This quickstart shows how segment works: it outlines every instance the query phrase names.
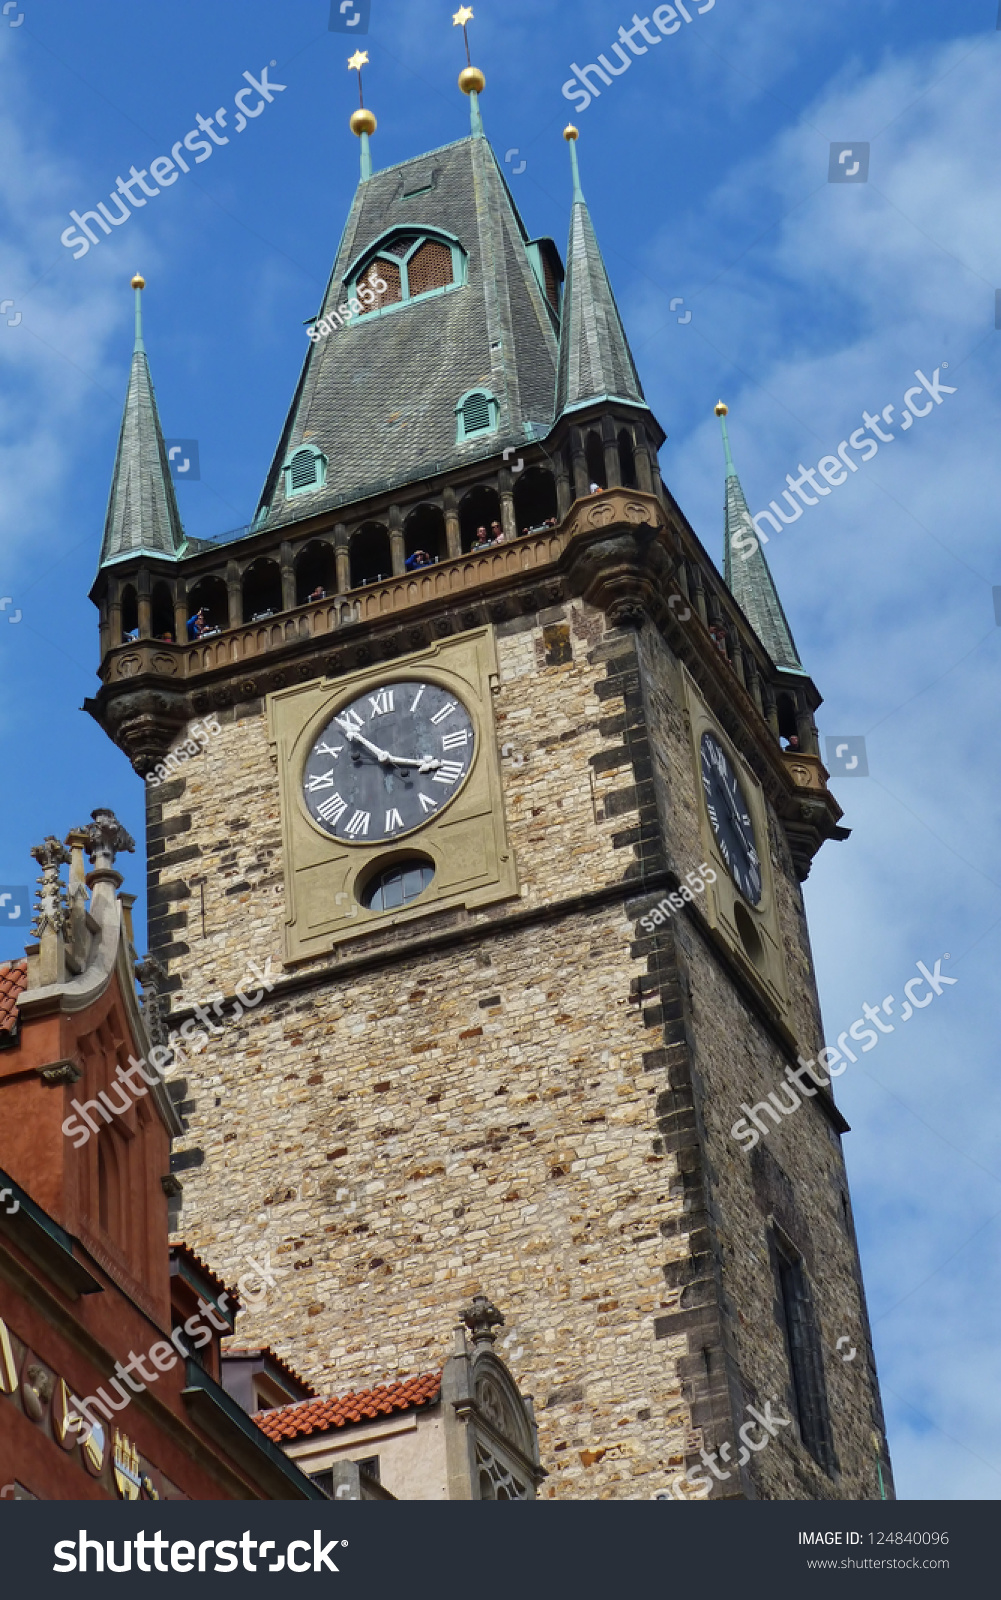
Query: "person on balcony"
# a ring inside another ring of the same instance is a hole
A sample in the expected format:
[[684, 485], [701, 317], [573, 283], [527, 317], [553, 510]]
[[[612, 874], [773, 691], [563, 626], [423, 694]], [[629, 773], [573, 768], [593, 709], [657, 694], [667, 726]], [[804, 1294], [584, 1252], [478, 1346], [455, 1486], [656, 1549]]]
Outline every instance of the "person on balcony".
[[418, 568], [432, 564], [432, 559], [429, 553], [424, 550], [420, 549], [413, 552], [405, 561], [405, 570], [409, 572]]
[[471, 547], [472, 550], [481, 550], [486, 548], [493, 542], [491, 539], [485, 526], [482, 525], [477, 528], [473, 543]]

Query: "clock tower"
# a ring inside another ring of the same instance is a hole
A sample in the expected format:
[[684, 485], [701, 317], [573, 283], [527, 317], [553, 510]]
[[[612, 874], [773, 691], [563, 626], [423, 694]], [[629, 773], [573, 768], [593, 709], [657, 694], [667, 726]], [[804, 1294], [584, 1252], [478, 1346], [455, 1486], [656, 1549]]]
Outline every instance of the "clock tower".
[[187, 538], [177, 512], [139, 323], [100, 564], [101, 689], [88, 706], [147, 783], [150, 938], [184, 1137], [174, 1143], [175, 1223], [190, 1247], [224, 1275], [266, 1262], [270, 1290], [240, 1317], [243, 1342], [270, 1342], [321, 1391], [423, 1373], [446, 1355], [432, 1338], [460, 1299], [485, 1289], [507, 1315], [500, 1347], [522, 1390], [534, 1393], [546, 1498], [870, 1498], [892, 1490], [841, 1142], [847, 1129], [818, 1058], [823, 1041], [801, 886], [822, 843], [847, 837], [819, 757], [814, 715], [821, 698], [799, 659], [726, 446], [726, 557], [722, 576], [662, 480], [657, 457], [665, 436], [644, 398], [581, 188], [571, 127], [573, 198], [567, 253], [526, 231], [480, 122], [481, 73], [466, 68], [470, 136], [381, 171], [371, 165], [372, 113], [355, 112], [362, 174], [255, 519], [217, 542]]

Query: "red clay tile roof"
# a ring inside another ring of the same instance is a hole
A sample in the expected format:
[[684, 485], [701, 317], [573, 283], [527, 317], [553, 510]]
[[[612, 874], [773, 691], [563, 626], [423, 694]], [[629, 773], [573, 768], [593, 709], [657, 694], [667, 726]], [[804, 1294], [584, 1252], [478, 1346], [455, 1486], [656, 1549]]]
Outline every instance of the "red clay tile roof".
[[16, 1028], [18, 1019], [17, 998], [27, 988], [27, 962], [25, 958], [0, 963], [0, 1033], [12, 1033]]
[[438, 1372], [351, 1393], [339, 1398], [331, 1397], [271, 1409], [255, 1414], [253, 1419], [261, 1430], [276, 1443], [320, 1433], [432, 1404], [439, 1399], [442, 1373]]
[[300, 1374], [287, 1363], [269, 1346], [246, 1347], [230, 1343], [224, 1335], [222, 1343], [222, 1355], [224, 1360], [231, 1357], [242, 1358], [254, 1358], [269, 1362], [297, 1386], [305, 1395], [315, 1397], [317, 1392]]

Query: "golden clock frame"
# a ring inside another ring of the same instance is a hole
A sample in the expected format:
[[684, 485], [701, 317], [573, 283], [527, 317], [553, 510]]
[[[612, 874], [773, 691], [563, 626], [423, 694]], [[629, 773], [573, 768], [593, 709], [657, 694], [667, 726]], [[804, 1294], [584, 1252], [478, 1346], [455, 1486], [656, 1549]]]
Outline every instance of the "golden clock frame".
[[[721, 936], [747, 976], [760, 988], [785, 1019], [791, 1004], [775, 890], [768, 809], [760, 783], [741, 754], [708, 709], [687, 669], [683, 667], [689, 728], [696, 778], [700, 834], [703, 842], [703, 859], [716, 868], [716, 882], [708, 885], [700, 898], [709, 925]], [[748, 805], [760, 857], [762, 888], [759, 904], [755, 907], [740, 894], [718, 847], [707, 813], [702, 777], [701, 740], [705, 732], [711, 733], [726, 753], [738, 777]]]
[[[287, 965], [316, 957], [353, 940], [456, 907], [476, 909], [520, 894], [515, 863], [507, 835], [493, 698], [499, 679], [494, 630], [487, 625], [412, 653], [331, 679], [319, 679], [268, 694], [266, 704], [271, 752], [279, 778], [285, 895], [284, 952]], [[302, 794], [302, 775], [310, 749], [335, 713], [358, 696], [388, 681], [423, 681], [439, 685], [462, 700], [473, 723], [475, 742], [473, 764], [460, 790], [442, 811], [398, 841], [345, 843], [332, 837], [311, 817]], [[393, 913], [368, 911], [360, 902], [359, 891], [379, 867], [415, 855], [428, 856], [435, 869], [434, 880], [416, 902]]]

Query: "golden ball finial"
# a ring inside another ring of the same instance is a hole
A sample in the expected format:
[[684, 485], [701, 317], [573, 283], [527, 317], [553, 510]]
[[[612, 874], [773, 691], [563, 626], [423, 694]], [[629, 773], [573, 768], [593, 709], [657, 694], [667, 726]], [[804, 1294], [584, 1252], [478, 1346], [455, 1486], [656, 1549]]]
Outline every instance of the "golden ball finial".
[[377, 123], [375, 115], [368, 108], [360, 108], [353, 113], [350, 119], [350, 130], [359, 137], [364, 133], [371, 135], [376, 131]]
[[131, 287], [135, 290], [140, 290], [145, 288], [145, 281], [141, 274], [137, 272], [131, 281]]
[[577, 127], [569, 123], [562, 133], [565, 140], [569, 142], [577, 140], [579, 136]]
[[718, 417], [725, 417], [728, 413], [728, 406], [720, 400], [715, 407], [715, 415]]
[[485, 76], [477, 67], [467, 66], [460, 74], [458, 80], [458, 86], [463, 93], [468, 95], [472, 92], [482, 92], [485, 86]]

